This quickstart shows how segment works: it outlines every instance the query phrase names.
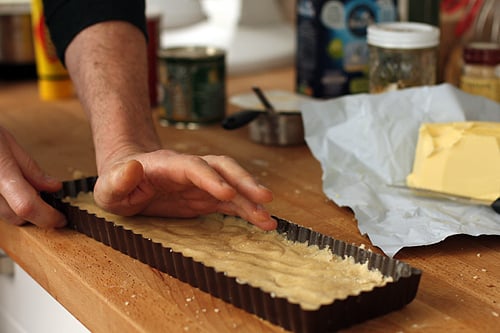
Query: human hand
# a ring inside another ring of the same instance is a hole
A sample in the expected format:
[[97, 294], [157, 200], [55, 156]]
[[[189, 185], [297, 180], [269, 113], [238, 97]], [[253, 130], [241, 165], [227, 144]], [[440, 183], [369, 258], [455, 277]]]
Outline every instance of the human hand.
[[104, 209], [116, 214], [128, 216], [138, 214], [153, 216], [176, 217], [192, 217], [215, 212], [238, 216], [265, 230], [274, 230], [278, 224], [262, 206], [272, 200], [272, 192], [256, 182], [252, 176], [233, 159], [225, 156], [198, 156], [181, 154], [168, 150], [157, 150], [153, 152], [134, 155], [128, 161], [115, 163], [100, 174], [94, 189], [95, 202]]
[[133, 25], [119, 21], [110, 21], [92, 25], [82, 31], [71, 41], [65, 53], [66, 64], [83, 107], [89, 117], [96, 154], [96, 164], [99, 176], [94, 189], [95, 202], [102, 208], [117, 215], [133, 215], [138, 214], [169, 217], [191, 217], [217, 212], [239, 216], [264, 229], [274, 229], [277, 223], [261, 205], [272, 200], [272, 192], [258, 185], [248, 172], [228, 157], [183, 155], [172, 151], [161, 149], [161, 143], [156, 131], [148, 97], [146, 40], [144, 34]]
[[62, 214], [42, 200], [38, 192], [40, 191], [55, 192], [61, 188], [61, 182], [45, 174], [37, 164], [17, 142], [13, 136], [4, 128], [0, 127], [0, 219], [4, 220], [12, 224], [19, 225], [29, 222], [44, 228], [61, 227], [66, 224], [66, 220]]

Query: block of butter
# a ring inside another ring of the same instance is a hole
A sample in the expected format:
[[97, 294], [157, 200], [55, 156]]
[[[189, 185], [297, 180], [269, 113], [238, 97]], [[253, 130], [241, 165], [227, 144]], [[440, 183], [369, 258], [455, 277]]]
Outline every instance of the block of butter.
[[412, 173], [407, 176], [407, 186], [411, 187], [431, 190], [493, 202], [500, 197], [500, 122], [456, 122], [454, 123], [425, 123], [420, 126]]

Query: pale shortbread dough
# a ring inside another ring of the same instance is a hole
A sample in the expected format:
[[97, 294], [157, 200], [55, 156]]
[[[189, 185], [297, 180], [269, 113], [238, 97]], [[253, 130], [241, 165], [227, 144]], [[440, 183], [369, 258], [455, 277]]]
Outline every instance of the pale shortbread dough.
[[183, 254], [231, 277], [236, 277], [238, 282], [245, 283], [269, 293], [274, 296], [286, 298], [292, 303], [298, 303], [305, 310], [316, 310], [322, 305], [331, 303], [337, 299], [344, 299], [350, 295], [357, 295], [362, 291], [369, 291], [378, 286], [382, 286], [391, 281], [391, 277], [384, 277], [378, 270], [369, 270], [366, 264], [356, 264], [352, 258], [343, 259], [327, 249], [320, 250], [317, 246], [308, 246], [304, 243], [290, 241], [275, 231], [265, 232], [239, 218], [227, 217], [217, 214], [209, 215], [194, 219], [178, 219], [136, 216], [132, 217], [123, 217], [107, 213], [96, 206], [91, 193], [82, 193], [76, 198], [66, 198], [71, 204], [121, 226]]

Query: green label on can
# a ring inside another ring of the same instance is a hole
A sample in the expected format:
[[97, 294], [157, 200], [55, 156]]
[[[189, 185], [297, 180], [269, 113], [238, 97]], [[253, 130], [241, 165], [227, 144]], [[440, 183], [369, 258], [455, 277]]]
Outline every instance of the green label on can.
[[195, 57], [178, 57], [160, 56], [160, 79], [162, 94], [162, 99], [161, 106], [164, 112], [163, 116], [166, 121], [176, 123], [209, 123], [221, 120], [225, 115], [226, 98], [225, 93], [225, 62], [224, 55], [222, 52], [219, 56]]

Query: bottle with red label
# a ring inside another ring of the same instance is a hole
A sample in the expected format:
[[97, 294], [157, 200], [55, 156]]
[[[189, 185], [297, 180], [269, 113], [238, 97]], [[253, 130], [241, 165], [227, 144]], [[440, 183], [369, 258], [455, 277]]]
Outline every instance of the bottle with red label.
[[74, 93], [72, 82], [67, 71], [58, 58], [47, 27], [45, 23], [45, 19], [42, 0], [32, 0], [32, 22], [34, 46], [37, 72], [38, 78], [39, 95], [42, 100], [50, 101], [73, 97]]
[[441, 35], [440, 48], [440, 66], [443, 70], [442, 77], [444, 81], [459, 86], [464, 67], [463, 55], [465, 46], [475, 42], [500, 43], [500, 0], [441, 0], [440, 11], [441, 9], [440, 22]]
[[491, 42], [473, 42], [465, 45], [463, 52], [463, 58], [464, 64], [460, 84], [460, 88], [465, 91], [474, 94], [484, 96], [500, 103], [500, 44]]

